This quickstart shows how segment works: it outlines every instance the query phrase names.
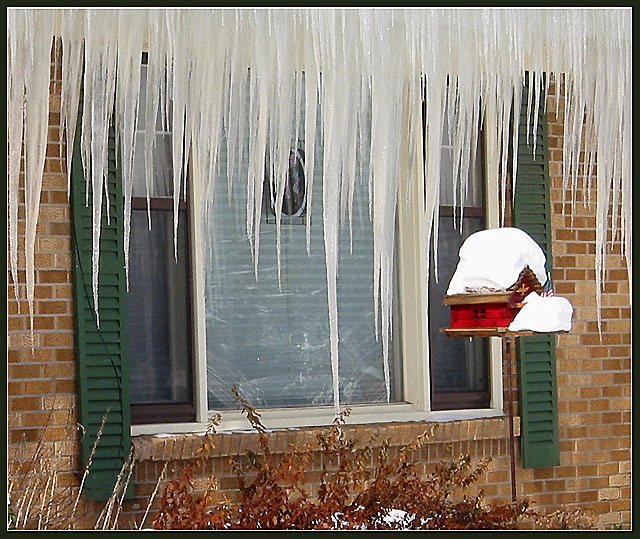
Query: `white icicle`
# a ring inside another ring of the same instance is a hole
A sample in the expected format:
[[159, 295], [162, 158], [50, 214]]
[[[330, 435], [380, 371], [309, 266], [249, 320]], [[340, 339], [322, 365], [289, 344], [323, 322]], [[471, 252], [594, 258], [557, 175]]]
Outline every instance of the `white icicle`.
[[[305, 81], [305, 123], [304, 127], [305, 155], [304, 169], [305, 173], [305, 186], [307, 213], [311, 216], [315, 160], [315, 149], [318, 97], [319, 71], [316, 53], [318, 45], [316, 35], [314, 31], [315, 17], [307, 16], [306, 21], [306, 31], [304, 35]], [[311, 253], [310, 243], [311, 239], [311, 219], [306, 220], [306, 238], [307, 254]]]
[[25, 236], [26, 294], [30, 316], [30, 327], [33, 332], [33, 307], [35, 283], [34, 259], [36, 244], [36, 230], [40, 207], [40, 201], [47, 141], [49, 103], [50, 57], [53, 35], [55, 13], [43, 10], [25, 12], [26, 22], [25, 29], [28, 35], [39, 37], [29, 43], [27, 57], [31, 62], [25, 65], [24, 93], [25, 189], [26, 227]]
[[18, 215], [19, 193], [19, 177], [22, 152], [24, 113], [25, 72], [26, 68], [25, 61], [28, 61], [27, 55], [23, 48], [28, 44], [20, 38], [21, 32], [25, 32], [26, 19], [23, 12], [10, 10], [8, 14], [8, 75], [7, 86], [8, 108], [7, 115], [9, 159], [8, 203], [9, 219], [9, 256], [12, 280], [14, 285], [14, 293], [20, 313], [20, 306], [18, 288]]
[[[145, 111], [138, 111], [145, 117], [145, 142], [144, 147], [145, 179], [148, 225], [151, 230], [151, 217], [150, 198], [153, 182], [153, 154], [156, 140], [157, 118], [160, 105], [160, 96], [166, 86], [166, 79], [168, 56], [168, 41], [166, 31], [166, 21], [163, 13], [158, 10], [151, 10], [148, 14], [149, 49], [147, 59], [147, 65], [145, 95]], [[162, 116], [164, 119], [166, 109], [162, 107]], [[162, 123], [166, 125], [166, 118]]]
[[70, 11], [64, 10], [62, 14], [61, 28], [62, 50], [62, 77], [61, 100], [61, 126], [66, 134], [66, 147], [67, 185], [68, 194], [70, 193], [73, 151], [75, 142], [76, 128], [82, 79], [84, 40], [84, 13], [80, 11]]
[[[424, 209], [427, 229], [427, 240], [423, 248], [424, 260], [429, 260], [429, 249], [437, 254], [440, 194], [440, 161], [446, 92], [446, 72], [441, 64], [442, 58], [436, 46], [429, 48], [429, 53], [423, 60], [423, 71], [426, 75], [425, 80], [425, 118], [426, 134], [424, 138], [424, 148], [425, 158], [424, 167], [425, 189], [426, 196]], [[428, 20], [424, 33], [424, 39], [439, 41], [439, 26], [434, 16]], [[438, 277], [437, 257], [434, 257], [435, 263], [434, 270], [436, 281]]]
[[[197, 31], [203, 39], [199, 44], [195, 52], [194, 77], [191, 92], [191, 106], [200, 111], [200, 115], [194, 115], [193, 126], [193, 138], [202, 156], [200, 163], [200, 177], [204, 183], [204, 199], [200, 205], [207, 231], [213, 222], [210, 209], [213, 203], [214, 193], [223, 128], [224, 102], [229, 98], [224, 94], [229, 75], [226, 70], [227, 58], [227, 45], [229, 38], [223, 28], [221, 11], [213, 13], [203, 13]], [[211, 26], [217, 26], [222, 29], [214, 35], [205, 30]], [[245, 144], [242, 139], [237, 144]]]
[[173, 233], [174, 257], [177, 261], [178, 243], [178, 228], [179, 214], [178, 210], [183, 178], [185, 178], [186, 162], [185, 156], [189, 154], [188, 150], [191, 138], [190, 133], [188, 116], [191, 112], [188, 102], [191, 74], [192, 50], [191, 45], [192, 23], [193, 19], [188, 14], [179, 10], [168, 10], [166, 16], [170, 51], [172, 64], [168, 80], [172, 113], [171, 119], [172, 135], [173, 200]]
[[226, 116], [227, 133], [228, 177], [228, 196], [231, 201], [233, 184], [240, 179], [233, 176], [231, 171], [237, 171], [246, 158], [246, 151], [245, 134], [247, 122], [245, 120], [248, 107], [247, 98], [248, 68], [248, 48], [246, 44], [249, 40], [245, 33], [240, 16], [238, 12], [234, 13], [235, 25], [230, 37], [231, 41], [228, 62], [229, 79], [224, 84], [228, 84], [228, 110]]
[[[290, 18], [285, 16], [285, 12], [275, 12], [273, 21], [275, 42], [272, 52], [275, 56], [274, 60], [276, 65], [276, 77], [275, 81], [278, 86], [278, 98], [275, 103], [275, 110], [276, 114], [272, 114], [272, 122], [276, 128], [272, 129], [271, 136], [272, 143], [270, 151], [271, 171], [271, 184], [274, 189], [275, 198], [277, 271], [279, 287], [281, 283], [281, 222], [282, 214], [281, 210], [284, 198], [285, 184], [289, 162], [289, 155], [292, 144], [292, 129], [295, 112], [294, 104], [295, 100], [294, 84], [295, 80], [294, 59], [294, 49], [291, 39], [293, 33]], [[272, 95], [276, 95], [276, 90], [270, 88]], [[298, 144], [296, 139], [293, 147]]]
[[335, 24], [335, 13], [325, 13], [325, 19], [331, 19], [321, 36], [321, 48], [325, 50], [323, 57], [330, 69], [324, 73], [322, 89], [322, 108], [324, 145], [323, 152], [323, 222], [328, 298], [329, 326], [334, 408], [337, 414], [340, 404], [339, 377], [338, 332], [337, 284], [338, 262], [338, 226], [340, 195], [340, 135], [336, 130], [338, 108], [336, 106], [339, 96], [339, 85], [341, 81], [337, 79], [336, 70], [338, 61], [336, 47], [337, 24]]
[[257, 280], [259, 258], [260, 226], [262, 210], [263, 184], [267, 146], [267, 135], [269, 112], [269, 101], [268, 88], [274, 88], [276, 84], [269, 84], [270, 79], [273, 75], [267, 60], [268, 34], [265, 25], [265, 18], [256, 13], [256, 24], [260, 21], [261, 31], [256, 32], [252, 61], [251, 82], [250, 93], [251, 97], [250, 120], [250, 157], [247, 188], [247, 232], [251, 243], [254, 260], [254, 269]]
[[405, 66], [396, 56], [395, 51], [401, 47], [405, 29], [389, 21], [391, 12], [377, 18], [378, 27], [376, 32], [382, 39], [376, 40], [380, 61], [376, 66], [372, 66], [372, 94], [371, 165], [374, 189], [374, 296], [376, 285], [380, 288], [381, 329], [383, 348], [383, 365], [387, 402], [390, 398], [389, 346], [392, 328], [394, 256], [395, 248], [395, 224], [398, 178], [401, 138], [392, 134], [402, 131], [403, 115], [404, 74]]
[[116, 93], [116, 139], [119, 147], [122, 178], [122, 188], [124, 199], [124, 249], [126, 284], [128, 291], [129, 285], [129, 250], [131, 207], [133, 180], [135, 133], [137, 128], [138, 106], [140, 91], [140, 52], [142, 48], [145, 36], [143, 31], [146, 26], [146, 13], [138, 10], [119, 13], [119, 32], [122, 37], [119, 41], [117, 62], [118, 66]]
[[112, 30], [117, 27], [118, 14], [114, 10], [88, 10], [86, 17], [85, 58], [85, 71], [84, 84], [85, 94], [83, 114], [83, 162], [88, 173], [86, 177], [91, 179], [92, 205], [92, 287], [95, 315], [99, 326], [98, 283], [98, 276], [100, 252], [99, 248], [102, 216], [103, 192], [108, 172], [108, 134], [113, 111], [117, 55], [118, 34]]

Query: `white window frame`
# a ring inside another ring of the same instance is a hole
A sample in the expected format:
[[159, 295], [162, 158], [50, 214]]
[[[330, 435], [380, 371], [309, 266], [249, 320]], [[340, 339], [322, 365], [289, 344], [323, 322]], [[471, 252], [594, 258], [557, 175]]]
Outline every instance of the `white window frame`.
[[[428, 288], [427, 272], [428, 260], [423, 260], [423, 251], [420, 247], [426, 240], [426, 228], [417, 197], [413, 197], [414, 202], [409, 209], [404, 203], [399, 203], [398, 263], [401, 327], [403, 386], [403, 397], [406, 402], [386, 404], [353, 405], [346, 423], [353, 424], [422, 421], [447, 421], [502, 416], [503, 412], [502, 352], [499, 338], [491, 336], [489, 349], [490, 389], [490, 408], [431, 411], [429, 355], [428, 295], [422, 292]], [[209, 419], [218, 412], [207, 410], [207, 367], [205, 313], [205, 285], [202, 243], [200, 239], [199, 211], [190, 211], [193, 284], [194, 334], [194, 397], [196, 412], [196, 422], [135, 425], [131, 427], [131, 435], [205, 432]], [[316, 407], [276, 408], [260, 409], [262, 423], [270, 429], [321, 426], [329, 425], [335, 417], [333, 406]], [[487, 136], [484, 164], [486, 228], [499, 228], [497, 137]], [[240, 410], [224, 410], [218, 431], [248, 430], [252, 427]], [[196, 175], [189, 183], [191, 201], [201, 200], [200, 182]], [[486, 118], [485, 133], [497, 133], [497, 128], [494, 119]], [[421, 191], [421, 174], [417, 171], [411, 179], [416, 193]], [[408, 182], [400, 182], [399, 201], [405, 200]], [[193, 174], [197, 175], [197, 150], [192, 144]], [[401, 177], [409, 178], [408, 164], [403, 161], [400, 172]]]

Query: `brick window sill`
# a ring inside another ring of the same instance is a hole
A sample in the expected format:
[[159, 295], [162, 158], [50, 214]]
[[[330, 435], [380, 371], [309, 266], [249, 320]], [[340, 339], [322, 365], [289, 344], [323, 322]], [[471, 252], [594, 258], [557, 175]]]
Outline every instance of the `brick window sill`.
[[[389, 437], [392, 447], [408, 444], [433, 425], [438, 425], [431, 439], [431, 443], [447, 443], [473, 440], [508, 439], [508, 418], [504, 416], [495, 417], [446, 421], [435, 421], [388, 423], [375, 425], [346, 425], [342, 428], [348, 436], [357, 440], [358, 445], [368, 442], [372, 436], [377, 435], [377, 445]], [[139, 461], [168, 461], [194, 458], [204, 442], [204, 433], [189, 433], [187, 434], [149, 434], [132, 436], [132, 443], [134, 447], [134, 458]], [[212, 458], [246, 454], [249, 450], [260, 454], [259, 434], [255, 432], [223, 432], [215, 434], [215, 445], [211, 454]], [[316, 434], [322, 429], [317, 427], [274, 429], [267, 433], [271, 449], [275, 453], [283, 453], [290, 445], [301, 446], [308, 443], [315, 446]], [[520, 436], [520, 417], [514, 417], [514, 435]]]

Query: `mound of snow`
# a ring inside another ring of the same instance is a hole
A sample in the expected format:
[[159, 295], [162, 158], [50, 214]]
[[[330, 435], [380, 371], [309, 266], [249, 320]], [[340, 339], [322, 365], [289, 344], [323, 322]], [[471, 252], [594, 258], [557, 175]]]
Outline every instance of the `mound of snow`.
[[525, 232], [519, 228], [505, 227], [476, 232], [466, 239], [459, 250], [459, 263], [449, 284], [447, 295], [481, 292], [503, 291], [516, 283], [522, 270], [528, 265], [542, 285], [547, 281], [545, 266], [546, 258], [540, 246]]
[[525, 304], [520, 310], [511, 323], [508, 328], [511, 331], [520, 331], [527, 330], [539, 332], [569, 331], [572, 326], [572, 318], [573, 308], [570, 302], [565, 298], [557, 296], [543, 297], [539, 296], [536, 292], [531, 292], [523, 301]]
[[405, 511], [397, 509], [388, 509], [382, 520], [387, 524], [398, 524], [406, 528], [410, 525], [415, 518], [416, 514], [410, 514]]

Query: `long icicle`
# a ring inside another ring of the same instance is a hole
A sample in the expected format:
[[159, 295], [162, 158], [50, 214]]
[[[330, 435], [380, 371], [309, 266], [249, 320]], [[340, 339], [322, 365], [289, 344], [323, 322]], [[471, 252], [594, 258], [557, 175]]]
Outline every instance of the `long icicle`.
[[[85, 147], [89, 155], [83, 155], [83, 160], [91, 182], [93, 220], [92, 225], [92, 291], [96, 318], [99, 326], [98, 281], [100, 233], [101, 231], [103, 196], [108, 170], [108, 137], [113, 111], [117, 55], [117, 34], [113, 30], [117, 25], [117, 12], [112, 10], [88, 10], [86, 22], [85, 55], [85, 72], [84, 85], [86, 93], [83, 115], [83, 137], [89, 134]], [[106, 207], [110, 206], [107, 199]]]
[[[336, 73], [337, 67], [336, 34], [340, 29], [337, 24], [327, 24], [326, 32], [320, 37], [326, 51], [324, 59], [332, 69], [328, 70], [323, 78], [322, 95], [324, 129], [323, 168], [323, 223], [328, 294], [328, 303], [330, 342], [330, 353], [332, 372], [334, 409], [338, 414], [340, 405], [338, 347], [338, 318], [337, 295], [338, 249], [338, 224], [340, 197], [340, 180], [339, 176], [340, 162], [339, 133], [336, 132], [337, 112], [336, 103], [338, 96], [340, 81]], [[326, 18], [335, 18], [335, 13], [324, 13]]]
[[29, 34], [39, 37], [28, 44], [30, 63], [26, 65], [24, 108], [25, 205], [26, 215], [25, 245], [26, 293], [29, 309], [31, 333], [33, 331], [33, 307], [35, 284], [35, 275], [34, 260], [36, 245], [36, 230], [40, 207], [40, 202], [47, 142], [49, 106], [50, 54], [53, 41], [54, 15], [46, 10], [39, 10], [32, 12], [26, 12], [27, 24], [25, 29]]
[[14, 292], [18, 307], [20, 313], [20, 305], [18, 287], [18, 224], [19, 182], [20, 166], [22, 155], [24, 115], [25, 67], [24, 63], [27, 59], [26, 53], [21, 49], [28, 44], [20, 38], [21, 32], [25, 32], [22, 26], [26, 24], [25, 14], [21, 11], [8, 11], [8, 79], [7, 83], [8, 109], [8, 117], [9, 179], [8, 183], [9, 197], [8, 201], [9, 221], [9, 252], [11, 275], [14, 286]]
[[120, 39], [118, 49], [118, 68], [116, 88], [116, 136], [120, 154], [120, 159], [122, 175], [122, 189], [124, 197], [124, 249], [126, 284], [128, 291], [129, 285], [129, 252], [131, 203], [133, 184], [135, 135], [137, 129], [138, 109], [140, 90], [140, 52], [143, 46], [145, 36], [143, 30], [146, 25], [146, 13], [138, 10], [133, 10], [125, 13], [119, 12], [119, 32], [124, 37]]

